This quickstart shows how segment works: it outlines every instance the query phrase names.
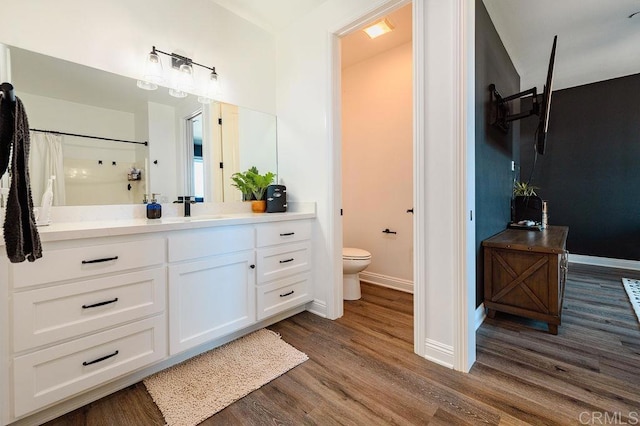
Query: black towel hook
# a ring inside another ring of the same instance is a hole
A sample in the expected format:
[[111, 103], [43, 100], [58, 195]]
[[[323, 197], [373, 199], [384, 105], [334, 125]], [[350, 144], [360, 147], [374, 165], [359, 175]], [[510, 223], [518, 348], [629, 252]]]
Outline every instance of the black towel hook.
[[13, 85], [9, 83], [5, 82], [1, 84], [0, 85], [0, 91], [5, 99], [12, 101], [10, 102], [15, 102], [15, 94]]

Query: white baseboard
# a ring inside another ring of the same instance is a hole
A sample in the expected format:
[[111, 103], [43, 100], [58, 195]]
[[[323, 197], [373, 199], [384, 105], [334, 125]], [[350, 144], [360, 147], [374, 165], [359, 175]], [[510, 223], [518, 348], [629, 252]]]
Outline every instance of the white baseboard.
[[306, 310], [314, 314], [324, 318], [327, 318], [327, 307], [326, 302], [315, 299], [313, 301], [308, 303], [306, 306]]
[[476, 309], [475, 314], [475, 330], [477, 330], [482, 324], [486, 318], [486, 310], [484, 306], [484, 302]]
[[583, 264], [606, 267], [633, 270], [640, 270], [640, 261], [632, 260], [609, 258], [583, 255], [569, 254], [569, 263]]
[[443, 344], [434, 340], [426, 339], [425, 342], [425, 346], [424, 357], [428, 360], [440, 365], [453, 369], [454, 364], [453, 347], [448, 345]]
[[359, 273], [360, 280], [369, 283], [413, 294], [413, 290], [414, 286], [413, 281], [370, 272], [365, 270]]

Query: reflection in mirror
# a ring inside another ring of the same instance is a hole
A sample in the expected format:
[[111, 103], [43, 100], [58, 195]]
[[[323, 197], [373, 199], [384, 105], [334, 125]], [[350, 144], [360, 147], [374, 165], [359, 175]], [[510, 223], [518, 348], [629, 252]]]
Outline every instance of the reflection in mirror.
[[[226, 190], [225, 180], [234, 167], [246, 169], [254, 164], [277, 174], [275, 116], [223, 103], [200, 105], [194, 95], [181, 99], [170, 97], [166, 91], [148, 91], [137, 89], [135, 80], [77, 64], [9, 46], [12, 82], [27, 111], [32, 132], [30, 171], [34, 205], [38, 206], [50, 175], [55, 175], [54, 205], [88, 205], [142, 203], [145, 194], [158, 193], [160, 202], [172, 202], [182, 195], [200, 195], [207, 201], [228, 201], [241, 199], [239, 192]], [[229, 120], [229, 126], [218, 121], [226, 109], [234, 109], [235, 120]], [[191, 137], [187, 131], [187, 119], [192, 119]], [[238, 127], [227, 130], [232, 124]], [[195, 141], [201, 141], [198, 149]]]
[[187, 119], [187, 158], [192, 160], [187, 162], [187, 176], [192, 176], [187, 182], [187, 195], [193, 195], [196, 201], [204, 201], [204, 185], [205, 179], [203, 157], [202, 113], [198, 112], [197, 114]]

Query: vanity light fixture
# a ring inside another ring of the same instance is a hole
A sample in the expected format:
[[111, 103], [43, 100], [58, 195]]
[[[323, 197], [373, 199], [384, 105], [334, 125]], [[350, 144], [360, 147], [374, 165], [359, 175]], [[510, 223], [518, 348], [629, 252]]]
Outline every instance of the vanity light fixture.
[[218, 78], [218, 76], [214, 68], [210, 74], [206, 84], [205, 92], [204, 96], [199, 96], [198, 99], [199, 102], [204, 104], [211, 103], [214, 99], [219, 97], [220, 89]]
[[372, 39], [392, 31], [394, 27], [388, 19], [385, 18], [363, 29], [364, 32]]
[[[198, 97], [198, 101], [202, 103], [210, 103], [219, 96], [218, 76], [214, 67], [209, 67], [195, 62], [190, 58], [174, 53], [168, 53], [160, 50], [153, 46], [151, 51], [145, 59], [145, 67], [142, 80], [137, 80], [137, 86], [145, 90], [156, 90], [159, 85], [170, 85], [169, 91], [170, 95], [179, 98], [185, 97], [196, 87], [195, 78], [194, 65], [204, 68], [211, 71], [205, 83], [203, 83], [204, 89], [200, 91], [205, 94]], [[165, 75], [160, 58], [158, 54], [162, 54], [171, 57], [171, 77], [167, 78]]]

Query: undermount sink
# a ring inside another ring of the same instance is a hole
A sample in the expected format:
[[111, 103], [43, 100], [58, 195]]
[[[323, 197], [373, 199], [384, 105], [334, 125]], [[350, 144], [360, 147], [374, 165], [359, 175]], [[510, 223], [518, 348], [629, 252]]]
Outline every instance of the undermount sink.
[[221, 219], [229, 218], [229, 215], [218, 214], [216, 215], [202, 215], [198, 216], [178, 217], [171, 217], [161, 218], [161, 223], [177, 223], [194, 222]]

